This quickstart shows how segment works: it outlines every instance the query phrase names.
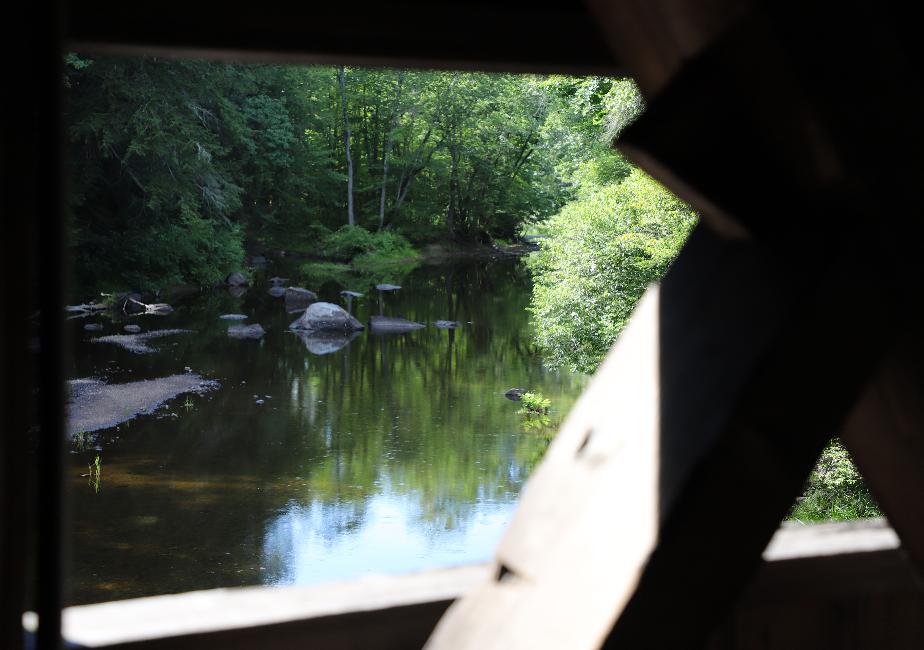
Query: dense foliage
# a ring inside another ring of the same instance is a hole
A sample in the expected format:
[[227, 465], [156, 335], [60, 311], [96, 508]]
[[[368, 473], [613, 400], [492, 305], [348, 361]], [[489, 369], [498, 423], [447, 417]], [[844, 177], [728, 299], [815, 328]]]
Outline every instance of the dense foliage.
[[565, 104], [555, 80], [526, 76], [319, 67], [297, 68], [144, 58], [90, 58], [71, 54], [65, 59], [72, 172], [72, 240], [80, 286], [96, 288], [154, 288], [180, 282], [210, 284], [241, 265], [245, 248], [276, 248], [323, 256], [328, 234], [351, 222], [369, 232], [394, 231], [417, 243], [439, 240], [487, 242], [515, 238], [521, 226], [555, 213], [570, 196], [561, 172], [562, 142], [569, 141], [556, 114]]
[[694, 212], [640, 170], [634, 169], [605, 144], [641, 110], [641, 100], [632, 82], [615, 82], [595, 98], [577, 104], [578, 110], [569, 117], [578, 126], [562, 129], [579, 135], [573, 146], [577, 154], [564, 158], [573, 161], [573, 167], [566, 171], [576, 188], [575, 199], [549, 220], [544, 229], [548, 236], [530, 262], [536, 277], [531, 309], [536, 318], [538, 341], [550, 363], [592, 373], [627, 322], [634, 307], [648, 285], [660, 279], [682, 245], [695, 221]]

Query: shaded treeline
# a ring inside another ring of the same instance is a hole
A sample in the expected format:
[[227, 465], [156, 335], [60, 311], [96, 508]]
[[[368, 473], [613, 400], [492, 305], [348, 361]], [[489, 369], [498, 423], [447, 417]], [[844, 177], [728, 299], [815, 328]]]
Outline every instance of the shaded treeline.
[[416, 243], [438, 240], [477, 241], [513, 238], [524, 224], [553, 215], [573, 195], [571, 171], [597, 144], [591, 127], [602, 119], [601, 103], [612, 84], [611, 80], [331, 67], [290, 67], [139, 58], [91, 58], [70, 53], [66, 58], [65, 86], [70, 140], [72, 239], [80, 285], [90, 288], [157, 288], [180, 282], [210, 284], [242, 264], [245, 246], [275, 248], [320, 254], [325, 235], [351, 222], [370, 230], [393, 229]]

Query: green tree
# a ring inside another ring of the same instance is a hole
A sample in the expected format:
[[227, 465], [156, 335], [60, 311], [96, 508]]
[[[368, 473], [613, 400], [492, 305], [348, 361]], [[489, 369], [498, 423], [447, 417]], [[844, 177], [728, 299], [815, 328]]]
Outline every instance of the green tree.
[[635, 170], [625, 180], [592, 188], [552, 218], [546, 228], [553, 234], [529, 260], [535, 276], [531, 310], [537, 320], [537, 341], [545, 351], [550, 363], [588, 372], [594, 370], [627, 322], [636, 303], [648, 285], [660, 279], [679, 250], [695, 222], [695, 213], [641, 171]]

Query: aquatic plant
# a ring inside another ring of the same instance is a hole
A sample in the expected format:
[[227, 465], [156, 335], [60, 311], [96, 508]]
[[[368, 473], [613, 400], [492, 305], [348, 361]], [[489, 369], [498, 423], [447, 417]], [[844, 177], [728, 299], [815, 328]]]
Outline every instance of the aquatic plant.
[[551, 405], [551, 401], [540, 393], [527, 392], [522, 394], [520, 401], [523, 407], [519, 412], [526, 415], [535, 414], [547, 414]]
[[89, 470], [88, 481], [88, 485], [92, 486], [97, 494], [99, 491], [101, 476], [101, 457], [97, 454], [94, 461], [88, 465]]

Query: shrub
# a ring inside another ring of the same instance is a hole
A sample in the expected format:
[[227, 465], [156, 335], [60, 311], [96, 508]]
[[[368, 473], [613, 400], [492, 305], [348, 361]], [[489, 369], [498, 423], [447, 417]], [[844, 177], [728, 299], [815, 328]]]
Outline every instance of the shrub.
[[551, 405], [551, 401], [539, 393], [526, 392], [521, 395], [521, 402], [522, 406], [521, 413], [528, 414], [547, 414]]
[[540, 250], [529, 257], [529, 263], [534, 275], [534, 288], [530, 308], [537, 327], [537, 340], [549, 364], [589, 372], [594, 370], [626, 323], [636, 303], [649, 284], [660, 279], [682, 246], [695, 221], [694, 212], [643, 172], [635, 170], [624, 181], [590, 189], [551, 219], [548, 231], [552, 236], [540, 242]]
[[323, 254], [328, 257], [343, 259], [351, 259], [358, 255], [368, 252], [374, 248], [375, 235], [362, 227], [356, 226], [344, 226], [326, 237], [323, 242]]
[[799, 498], [790, 515], [790, 519], [805, 521], [846, 520], [880, 516], [880, 511], [846, 449], [840, 441], [836, 439], [829, 443], [822, 453], [806, 484], [803, 496]]

